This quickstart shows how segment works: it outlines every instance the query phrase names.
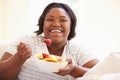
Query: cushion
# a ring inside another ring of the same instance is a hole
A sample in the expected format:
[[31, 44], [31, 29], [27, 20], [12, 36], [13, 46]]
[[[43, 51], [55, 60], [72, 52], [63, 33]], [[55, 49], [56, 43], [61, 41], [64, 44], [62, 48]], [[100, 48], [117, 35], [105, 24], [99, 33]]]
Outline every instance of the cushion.
[[1, 57], [5, 51], [6, 47], [7, 49], [8, 43], [6, 42], [0, 42], [0, 59]]
[[82, 77], [81, 77], [75, 80], [120, 80], [120, 76], [119, 78], [120, 74], [120, 52], [113, 52], [111, 53], [103, 59], [90, 70]]

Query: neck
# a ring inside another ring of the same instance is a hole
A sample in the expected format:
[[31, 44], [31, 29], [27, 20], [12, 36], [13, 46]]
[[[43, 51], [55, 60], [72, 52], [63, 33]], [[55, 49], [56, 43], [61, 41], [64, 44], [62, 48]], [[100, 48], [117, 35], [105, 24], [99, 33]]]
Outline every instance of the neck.
[[48, 46], [48, 50], [50, 54], [61, 56], [64, 50], [64, 48], [67, 42], [58, 44], [53, 44], [50, 46]]

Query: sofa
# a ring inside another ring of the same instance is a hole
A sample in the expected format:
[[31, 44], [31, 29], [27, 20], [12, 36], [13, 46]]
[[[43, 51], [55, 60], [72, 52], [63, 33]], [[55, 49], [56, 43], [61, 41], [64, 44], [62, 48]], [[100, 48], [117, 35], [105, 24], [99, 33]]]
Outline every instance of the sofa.
[[0, 59], [1, 57], [5, 51], [8, 45], [8, 43], [6, 42], [0, 42]]
[[77, 79], [75, 80], [120, 80], [120, 52], [113, 52], [111, 53], [106, 56], [104, 56], [106, 57], [102, 59], [99, 63], [86, 73], [85, 74], [84, 76]]

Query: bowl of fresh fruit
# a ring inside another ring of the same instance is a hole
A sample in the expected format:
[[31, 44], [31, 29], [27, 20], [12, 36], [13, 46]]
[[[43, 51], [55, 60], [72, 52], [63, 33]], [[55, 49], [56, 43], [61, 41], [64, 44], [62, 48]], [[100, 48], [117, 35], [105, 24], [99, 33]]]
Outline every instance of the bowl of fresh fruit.
[[58, 72], [60, 68], [65, 68], [63, 67], [67, 66], [68, 62], [66, 59], [59, 56], [54, 55], [45, 53], [41, 53], [37, 54], [33, 57], [35, 57], [35, 61], [39, 67], [41, 69], [51, 72]]

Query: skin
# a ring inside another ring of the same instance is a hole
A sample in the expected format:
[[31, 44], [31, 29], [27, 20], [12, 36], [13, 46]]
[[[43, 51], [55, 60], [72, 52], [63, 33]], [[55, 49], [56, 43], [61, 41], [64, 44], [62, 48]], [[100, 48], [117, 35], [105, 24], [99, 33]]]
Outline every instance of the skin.
[[[62, 55], [64, 48], [64, 47], [66, 44], [68, 36], [70, 32], [70, 25], [71, 23], [70, 18], [66, 11], [64, 9], [60, 8], [52, 8], [47, 14], [45, 17], [44, 22], [44, 29], [43, 27], [44, 34], [46, 39], [51, 39], [52, 43], [49, 47], [48, 45], [48, 50], [50, 54], [52, 54], [60, 56]], [[22, 42], [21, 41], [17, 47], [17, 53], [14, 55], [12, 55], [6, 52], [5, 53], [1, 59], [0, 64], [0, 80], [11, 80], [15, 79], [15, 78], [19, 72], [22, 66], [25, 62], [25, 61], [31, 57], [32, 53], [29, 47], [24, 43]], [[72, 65], [72, 60], [70, 59], [68, 59], [68, 64], [65, 68], [61, 68], [59, 71], [59, 72], [54, 73], [62, 76], [66, 75], [70, 75], [76, 78], [79, 77], [83, 76], [84, 74], [85, 73], [97, 63], [99, 61], [96, 59], [92, 60], [88, 62], [82, 66], [78, 66]]]

